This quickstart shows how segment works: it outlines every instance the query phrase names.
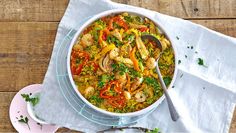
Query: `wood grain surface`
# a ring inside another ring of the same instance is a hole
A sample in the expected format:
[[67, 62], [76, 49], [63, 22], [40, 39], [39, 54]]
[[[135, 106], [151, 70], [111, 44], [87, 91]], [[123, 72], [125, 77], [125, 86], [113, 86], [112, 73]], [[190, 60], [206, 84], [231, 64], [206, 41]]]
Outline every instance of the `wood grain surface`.
[[[0, 132], [16, 132], [9, 120], [8, 112], [10, 103], [15, 93], [25, 86], [36, 83], [42, 83], [50, 58], [56, 33], [57, 27], [61, 18], [63, 15], [68, 3], [68, 0], [0, 0], [0, 77]], [[205, 26], [211, 29], [236, 38], [236, 0], [113, 0], [117, 2], [138, 6], [157, 11], [166, 14], [187, 19], [191, 21]], [[236, 112], [235, 110], [230, 130], [231, 133], [236, 132]], [[57, 132], [72, 132], [71, 130], [63, 128]]]

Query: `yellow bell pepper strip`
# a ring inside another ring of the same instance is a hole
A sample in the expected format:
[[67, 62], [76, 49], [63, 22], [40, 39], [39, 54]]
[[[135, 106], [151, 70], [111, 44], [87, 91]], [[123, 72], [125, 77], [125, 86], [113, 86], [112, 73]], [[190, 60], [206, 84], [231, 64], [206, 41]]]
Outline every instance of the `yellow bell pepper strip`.
[[141, 37], [139, 35], [138, 31], [135, 29], [130, 29], [130, 31], [128, 31], [128, 33], [133, 32], [135, 34], [136, 38], [136, 45], [138, 49], [142, 59], [146, 60], [148, 58], [149, 54], [149, 53], [142, 40], [141, 41]]
[[117, 47], [113, 44], [109, 44], [111, 45], [108, 45], [102, 49], [102, 50], [100, 53], [99, 52], [95, 58], [95, 60], [97, 60], [104, 56], [106, 56], [104, 55], [115, 48]]
[[109, 30], [105, 29], [101, 30], [100, 30], [99, 34], [99, 38], [98, 41], [101, 47], [103, 47], [107, 45], [108, 44], [104, 41], [106, 40], [109, 33]]
[[138, 59], [137, 60], [135, 56], [136, 48], [137, 47], [133, 48], [133, 49], [130, 53], [130, 59], [132, 60], [134, 67], [134, 68], [136, 71], [140, 71]]

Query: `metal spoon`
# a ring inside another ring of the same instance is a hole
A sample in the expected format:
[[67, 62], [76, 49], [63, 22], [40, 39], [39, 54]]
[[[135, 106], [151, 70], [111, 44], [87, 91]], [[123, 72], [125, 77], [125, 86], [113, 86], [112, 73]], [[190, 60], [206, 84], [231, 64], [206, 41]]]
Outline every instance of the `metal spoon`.
[[165, 96], [168, 104], [168, 106], [172, 120], [175, 121], [177, 121], [179, 119], [179, 115], [175, 108], [171, 99], [168, 93], [167, 88], [162, 77], [158, 64], [159, 59], [162, 53], [163, 53], [162, 49], [163, 51], [162, 47], [161, 42], [155, 37], [151, 35], [147, 35], [149, 34], [145, 35], [142, 35], [141, 38], [143, 40], [147, 39], [152, 41], [156, 43], [158, 48], [161, 50], [159, 51], [161, 51], [159, 56], [156, 62], [157, 63], [156, 68], [159, 79], [162, 87], [164, 91]]

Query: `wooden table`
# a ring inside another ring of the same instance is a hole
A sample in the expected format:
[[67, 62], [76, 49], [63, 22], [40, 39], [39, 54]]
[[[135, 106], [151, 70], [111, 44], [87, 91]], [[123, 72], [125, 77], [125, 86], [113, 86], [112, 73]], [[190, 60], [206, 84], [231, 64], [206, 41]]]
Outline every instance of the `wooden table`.
[[[16, 132], [10, 123], [8, 111], [10, 103], [13, 97], [22, 87], [36, 83], [42, 83], [49, 61], [51, 54], [58, 24], [68, 4], [68, 0], [0, 0], [0, 132]], [[166, 14], [186, 19], [230, 36], [236, 37], [236, 0], [159, 0], [113, 0], [117, 2], [138, 6], [150, 9]], [[231, 125], [230, 132], [236, 132], [236, 116], [234, 117]], [[61, 132], [69, 130], [67, 129], [60, 129]], [[234, 114], [236, 115], [236, 110]]]

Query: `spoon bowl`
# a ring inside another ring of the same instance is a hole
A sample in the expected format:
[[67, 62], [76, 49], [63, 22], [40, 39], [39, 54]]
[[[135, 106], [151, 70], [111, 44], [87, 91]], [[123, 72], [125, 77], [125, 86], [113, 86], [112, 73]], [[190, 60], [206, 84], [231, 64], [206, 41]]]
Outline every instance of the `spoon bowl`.
[[161, 85], [164, 91], [165, 96], [168, 104], [168, 106], [172, 120], [175, 121], [177, 121], [179, 119], [179, 115], [175, 108], [171, 99], [167, 90], [167, 88], [162, 77], [159, 67], [158, 63], [159, 59], [161, 56], [163, 52], [162, 44], [161, 43], [155, 36], [146, 34], [144, 35], [142, 35], [141, 38], [142, 40], [146, 40], [147, 39], [153, 41], [157, 46], [160, 50], [161, 51], [158, 58], [156, 62], [156, 69]]

